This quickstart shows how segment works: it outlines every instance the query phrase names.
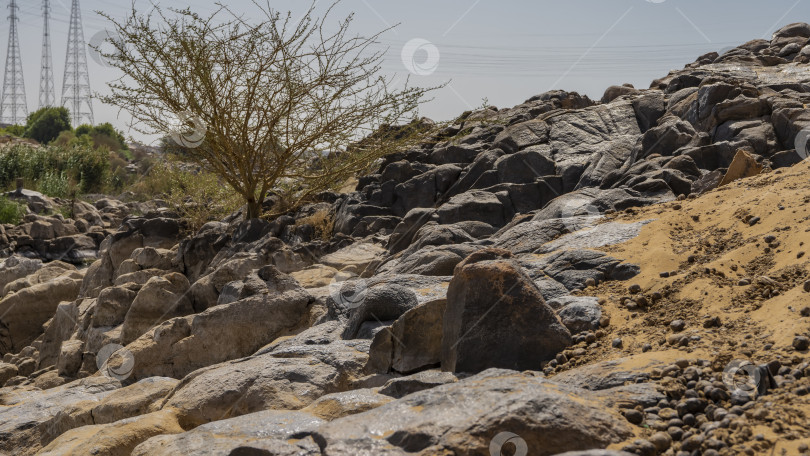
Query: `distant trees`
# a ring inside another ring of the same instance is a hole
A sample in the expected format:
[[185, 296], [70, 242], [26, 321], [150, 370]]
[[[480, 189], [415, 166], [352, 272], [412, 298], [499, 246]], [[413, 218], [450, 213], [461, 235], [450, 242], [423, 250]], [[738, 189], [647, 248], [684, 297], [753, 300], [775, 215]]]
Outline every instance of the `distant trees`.
[[[244, 198], [248, 218], [260, 217], [262, 200], [271, 188], [283, 202], [273, 210], [282, 211], [295, 206], [326, 190], [336, 188], [380, 157], [422, 141], [429, 131], [416, 122], [418, 108], [431, 88], [413, 88], [406, 83], [397, 89], [392, 78], [380, 75], [384, 51], [372, 49], [382, 32], [368, 37], [350, 35], [351, 17], [327, 24], [331, 6], [321, 19], [314, 16], [314, 3], [298, 21], [290, 13], [282, 14], [255, 0], [258, 11], [253, 22], [223, 6], [206, 18], [188, 9], [181, 10], [154, 8], [148, 15], [139, 14], [134, 7], [125, 21], [104, 15], [115, 26], [109, 42], [112, 49], [101, 54], [125, 76], [109, 85], [112, 93], [101, 100], [128, 110], [134, 118], [132, 127], [141, 133], [168, 135], [205, 168], [217, 175]], [[396, 129], [388, 127], [405, 123], [412, 128]]]
[[28, 116], [23, 136], [27, 138], [33, 139], [43, 144], [47, 144], [57, 138], [62, 131], [67, 131], [71, 130], [70, 115], [68, 110], [63, 107], [43, 107], [32, 113]]

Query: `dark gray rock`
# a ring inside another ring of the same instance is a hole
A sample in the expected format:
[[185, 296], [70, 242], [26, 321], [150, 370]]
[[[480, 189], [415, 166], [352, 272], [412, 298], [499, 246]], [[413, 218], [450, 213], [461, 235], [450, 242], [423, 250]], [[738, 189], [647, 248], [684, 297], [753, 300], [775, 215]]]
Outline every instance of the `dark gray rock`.
[[433, 388], [438, 386], [457, 382], [458, 378], [453, 373], [432, 370], [419, 373], [404, 377], [395, 378], [387, 382], [379, 391], [380, 394], [390, 396], [398, 399], [413, 393]]
[[411, 209], [419, 207], [432, 207], [443, 193], [447, 192], [459, 176], [462, 170], [457, 166], [449, 164], [439, 166], [432, 170], [414, 177], [403, 183], [397, 185], [394, 189], [395, 197], [392, 209], [395, 216], [405, 216]]
[[640, 129], [642, 133], [657, 125], [658, 121], [665, 112], [666, 108], [664, 94], [659, 91], [648, 91], [633, 100], [633, 106]]
[[520, 264], [529, 269], [537, 268], [570, 290], [585, 288], [585, 282], [589, 279], [594, 279], [597, 283], [607, 280], [626, 280], [635, 276], [640, 271], [638, 266], [624, 263], [603, 253], [590, 250], [566, 250], [552, 253], [540, 259], [522, 259]]
[[508, 260], [471, 262], [459, 265], [448, 290], [447, 306], [444, 317], [442, 347], [442, 369], [453, 372], [477, 372], [492, 367], [503, 367], [517, 369], [538, 369], [542, 361], [553, 359], [556, 354], [571, 343], [570, 333], [562, 324], [552, 310], [546, 305], [538, 288], [517, 264]]
[[493, 147], [501, 149], [508, 153], [515, 152], [528, 147], [543, 143], [548, 141], [549, 128], [545, 121], [539, 120], [534, 120], [510, 126], [500, 133], [495, 139]]
[[498, 173], [498, 181], [502, 183], [530, 183], [535, 181], [539, 178], [549, 175], [554, 175], [556, 170], [552, 155], [549, 150], [536, 150], [530, 149], [503, 156], [496, 161], [495, 166]]
[[390, 284], [373, 287], [362, 291], [363, 295], [358, 300], [359, 306], [348, 310], [349, 318], [345, 329], [342, 335], [343, 339], [353, 339], [357, 336], [361, 326], [365, 322], [379, 322], [395, 320], [411, 309], [418, 305], [418, 301], [413, 291], [395, 284]]
[[446, 203], [439, 208], [437, 212], [439, 218], [439, 222], [444, 225], [465, 221], [480, 221], [497, 227], [502, 226], [506, 223], [505, 211], [502, 203], [495, 194], [489, 192], [477, 190], [472, 190], [453, 197]]
[[478, 375], [453, 383], [418, 392], [364, 413], [338, 419], [320, 427], [314, 435], [315, 440], [332, 455], [373, 454], [377, 455], [434, 454], [490, 454], [491, 440], [501, 432], [507, 431], [523, 439], [530, 455], [548, 456], [566, 451], [602, 448], [630, 437], [632, 433], [626, 421], [617, 413], [606, 409], [587, 392], [512, 371], [492, 369]]

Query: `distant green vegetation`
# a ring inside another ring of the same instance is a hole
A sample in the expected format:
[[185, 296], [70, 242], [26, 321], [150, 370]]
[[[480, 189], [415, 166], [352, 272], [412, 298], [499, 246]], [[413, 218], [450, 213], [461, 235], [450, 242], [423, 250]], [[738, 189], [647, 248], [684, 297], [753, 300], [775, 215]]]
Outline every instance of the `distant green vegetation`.
[[25, 126], [19, 125], [11, 125], [5, 128], [0, 128], [0, 135], [10, 135], [19, 137], [23, 137], [25, 130]]
[[62, 131], [71, 130], [70, 117], [69, 111], [63, 107], [44, 107], [32, 113], [28, 116], [23, 136], [27, 138], [36, 140], [42, 144], [46, 144], [57, 138]]
[[0, 196], [0, 224], [19, 224], [21, 221], [25, 213], [23, 206], [3, 196]]
[[50, 196], [57, 197], [67, 197], [74, 188], [79, 193], [101, 192], [110, 184], [110, 153], [104, 148], [95, 149], [81, 145], [57, 146], [42, 146], [38, 147], [22, 144], [18, 144], [0, 149], [0, 189], [11, 189], [15, 184], [16, 178], [20, 177], [24, 179], [26, 188], [35, 188]]
[[64, 146], [78, 144], [89, 146], [96, 148], [106, 147], [109, 151], [122, 152], [123, 156], [131, 159], [126, 140], [121, 132], [117, 130], [109, 123], [104, 123], [94, 126], [84, 124], [72, 129], [69, 111], [63, 107], [44, 107], [28, 115], [26, 125], [13, 125], [0, 130], [0, 134], [5, 134], [34, 140], [44, 145], [53, 144]]
[[65, 197], [79, 193], [119, 191], [132, 182], [125, 169], [133, 156], [126, 143], [125, 137], [108, 122], [93, 126], [84, 124], [72, 129], [69, 111], [63, 107], [46, 107], [29, 114], [25, 125], [15, 125], [2, 129], [0, 133], [34, 140], [40, 143], [41, 147], [19, 144], [0, 149], [0, 190], [11, 188], [17, 178], [23, 178], [26, 188], [35, 189], [51, 197]]

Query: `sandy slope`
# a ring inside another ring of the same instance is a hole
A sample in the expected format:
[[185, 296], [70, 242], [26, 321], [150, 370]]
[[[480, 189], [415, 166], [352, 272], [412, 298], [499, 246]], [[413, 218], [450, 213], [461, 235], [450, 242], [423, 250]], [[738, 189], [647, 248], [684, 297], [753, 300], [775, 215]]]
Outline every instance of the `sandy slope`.
[[[586, 350], [586, 354], [558, 369], [566, 370], [572, 366], [636, 355], [631, 362], [639, 367], [658, 362], [664, 366], [680, 359], [705, 358], [721, 368], [736, 359], [765, 363], [779, 359], [783, 365], [795, 366], [808, 359], [808, 351], [799, 352], [791, 346], [796, 335], [810, 336], [810, 309], [801, 310], [810, 307], [810, 293], [803, 289], [810, 276], [810, 159], [796, 166], [737, 181], [696, 198], [611, 214], [605, 220], [625, 222], [654, 220], [643, 228], [639, 236], [625, 243], [602, 248], [613, 256], [641, 265], [642, 274], [627, 282], [607, 282], [585, 290], [580, 294], [605, 298], [605, 309], [611, 320], [603, 339]], [[796, 396], [788, 390], [768, 398], [771, 410], [752, 427], [776, 447], [762, 448], [763, 454], [799, 454], [798, 444], [809, 443], [810, 395]], [[628, 289], [637, 283], [649, 304], [636, 309], [621, 302], [634, 296]], [[669, 324], [679, 318], [687, 324], [683, 331], [674, 331]], [[720, 327], [705, 322], [714, 316], [720, 319]], [[622, 338], [622, 348], [612, 348], [614, 338]], [[684, 347], [678, 341], [685, 336], [692, 339]], [[751, 224], [750, 217], [760, 217], [759, 222]], [[740, 285], [742, 279], [748, 279], [752, 285]], [[670, 277], [661, 277], [662, 272], [670, 272]], [[774, 236], [770, 244], [765, 239]]]

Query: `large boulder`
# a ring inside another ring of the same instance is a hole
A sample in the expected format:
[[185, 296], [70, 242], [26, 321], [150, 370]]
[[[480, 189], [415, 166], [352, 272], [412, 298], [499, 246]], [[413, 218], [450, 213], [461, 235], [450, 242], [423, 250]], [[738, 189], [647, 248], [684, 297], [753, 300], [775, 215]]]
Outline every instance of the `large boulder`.
[[313, 298], [291, 279], [271, 266], [266, 266], [261, 273], [269, 285], [263, 293], [231, 303], [215, 306], [199, 314], [171, 319], [153, 328], [127, 346], [134, 358], [133, 380], [154, 376], [182, 377], [199, 368], [249, 355], [277, 338], [298, 330], [309, 321], [309, 314]]
[[102, 376], [98, 376], [75, 381], [68, 384], [34, 394], [30, 391], [15, 391], [0, 390], [0, 402], [3, 406], [0, 410], [0, 445], [0, 451], [18, 455], [32, 455], [64, 431], [62, 422], [69, 419], [65, 412], [87, 401], [99, 401], [121, 386], [118, 380]]
[[[412, 290], [396, 284], [384, 284], [363, 290], [358, 288], [355, 293], [355, 299], [351, 301], [345, 301], [338, 295], [335, 304], [348, 307], [349, 317], [343, 335], [343, 339], [365, 338], [369, 337], [360, 337], [364, 324], [368, 322], [373, 325], [395, 320], [418, 305], [418, 299]], [[337, 296], [332, 296], [333, 300]]]
[[161, 277], [153, 277], [146, 282], [133, 301], [124, 319], [121, 338], [124, 345], [129, 343], [157, 324], [174, 317], [190, 314], [193, 310], [190, 299], [187, 295], [190, 286], [186, 277], [178, 273], [171, 273]]
[[614, 410], [606, 408], [597, 397], [583, 390], [555, 384], [541, 378], [506, 370], [491, 369], [467, 379], [415, 393], [367, 412], [338, 419], [319, 427], [312, 436], [329, 455], [373, 454], [377, 455], [446, 454], [489, 455], [492, 440], [504, 431], [517, 436], [525, 442], [529, 454], [544, 456], [571, 450], [603, 448], [631, 437], [633, 433], [625, 419]]
[[522, 149], [548, 141], [549, 128], [545, 121], [539, 120], [534, 120], [510, 126], [497, 135], [494, 142], [494, 147], [499, 148], [507, 152], [516, 152]]
[[521, 259], [522, 264], [527, 268], [541, 270], [547, 275], [563, 285], [569, 290], [584, 289], [588, 280], [592, 279], [598, 283], [608, 280], [627, 280], [637, 275], [640, 271], [639, 266], [631, 263], [625, 263], [602, 252], [582, 249], [570, 249], [557, 251], [539, 259], [526, 257]]
[[[4, 296], [41, 283], [45, 283], [76, 269], [74, 266], [60, 261], [55, 261], [46, 264], [30, 274], [7, 283], [4, 288], [0, 291], [0, 297]], [[27, 261], [23, 264], [32, 264]], [[17, 268], [11, 267], [12, 270]]]
[[137, 446], [131, 454], [135, 456], [166, 456], [199, 454], [222, 455], [234, 455], [319, 456], [323, 453], [311, 439], [298, 440], [302, 436], [312, 433], [324, 421], [307, 413], [296, 411], [279, 411], [267, 410], [202, 425], [188, 432], [153, 437]]
[[439, 197], [450, 189], [461, 173], [462, 169], [456, 165], [446, 164], [438, 166], [434, 169], [414, 177], [403, 183], [396, 185], [394, 192], [394, 203], [391, 208], [396, 216], [403, 216], [415, 208], [433, 207]]
[[53, 317], [60, 302], [75, 300], [79, 293], [83, 274], [77, 271], [68, 271], [64, 274], [47, 282], [37, 284], [6, 296], [0, 302], [0, 327], [5, 327], [5, 331], [0, 332], [0, 353], [17, 353], [43, 333], [43, 324]]
[[539, 369], [542, 362], [553, 358], [572, 342], [571, 335], [552, 310], [545, 302], [540, 291], [518, 264], [510, 260], [496, 260], [474, 261], [473, 257], [485, 258], [483, 251], [475, 254], [457, 266], [456, 271], [448, 290], [446, 311], [444, 315], [441, 364], [443, 370], [454, 372], [477, 372], [492, 367], [499, 367], [515, 369]]
[[320, 263], [338, 270], [348, 270], [356, 274], [361, 274], [367, 270], [371, 265], [380, 260], [387, 250], [372, 243], [362, 242], [356, 243], [330, 254], [324, 256], [320, 258]]
[[368, 341], [336, 341], [325, 344], [310, 344], [296, 342], [277, 346], [262, 350], [247, 358], [213, 365], [199, 370], [188, 376], [163, 403], [163, 408], [174, 408], [178, 410], [184, 427], [195, 427], [205, 423], [265, 410], [299, 410], [323, 395], [348, 390], [353, 379], [360, 377], [367, 359]]
[[176, 434], [184, 431], [177, 421], [176, 414], [171, 409], [159, 411], [122, 420], [112, 424], [90, 424], [65, 432], [36, 454], [47, 456], [66, 456], [84, 454], [103, 454], [107, 456], [129, 456], [137, 445], [151, 437], [169, 434]]
[[443, 318], [446, 306], [446, 299], [440, 299], [422, 304], [408, 311], [396, 320], [389, 329], [380, 331], [374, 336], [369, 355], [369, 370], [381, 373], [387, 373], [391, 371], [406, 374], [433, 367], [439, 367], [441, 360]]
[[0, 261], [0, 297], [4, 296], [5, 292], [3, 290], [7, 285], [19, 279], [27, 277], [35, 272], [43, 266], [42, 261], [18, 256], [13, 256]]
[[495, 194], [486, 191], [476, 190], [472, 190], [453, 197], [438, 209], [439, 222], [442, 224], [452, 224], [465, 221], [480, 221], [496, 227], [503, 226], [507, 221], [509, 216], [506, 212], [503, 204]]

